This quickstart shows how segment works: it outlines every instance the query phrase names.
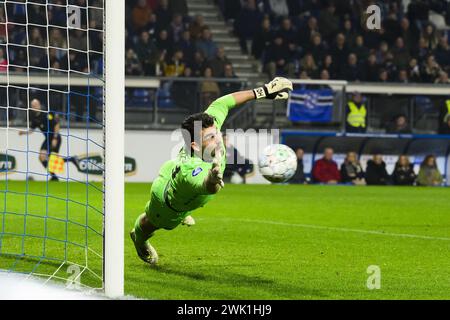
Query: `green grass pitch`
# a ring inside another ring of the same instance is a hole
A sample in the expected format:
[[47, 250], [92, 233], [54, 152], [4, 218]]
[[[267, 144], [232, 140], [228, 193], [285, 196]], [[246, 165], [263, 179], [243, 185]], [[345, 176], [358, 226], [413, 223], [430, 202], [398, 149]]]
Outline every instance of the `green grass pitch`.
[[[128, 234], [137, 215], [141, 213], [149, 196], [150, 184], [126, 184], [125, 272], [125, 294], [147, 299], [450, 299], [450, 188], [308, 186], [286, 185], [228, 185], [208, 205], [192, 213], [197, 223], [194, 227], [181, 226], [171, 231], [159, 230], [151, 241], [161, 256], [158, 267], [149, 267], [138, 259]], [[45, 216], [46, 208], [52, 209], [49, 216], [67, 217], [78, 222], [88, 221], [93, 230], [74, 225], [48, 220], [47, 230], [40, 217], [27, 217], [26, 233], [38, 234], [52, 233], [52, 241], [46, 241], [45, 255], [59, 257], [66, 253], [71, 261], [84, 261], [84, 253], [75, 245], [87, 242], [96, 250], [101, 250], [101, 239], [92, 231], [101, 228], [101, 220], [97, 213], [83, 211], [81, 207], [52, 199], [51, 203], [43, 203], [37, 196], [27, 200], [0, 192], [0, 197], [8, 197], [0, 214], [0, 227], [12, 233], [23, 232], [23, 216], [1, 213], [27, 210]], [[94, 206], [101, 206], [101, 195], [81, 184], [60, 184], [49, 184], [51, 194], [64, 198], [67, 194], [81, 203], [87, 199]], [[3, 236], [2, 252], [24, 250], [26, 254], [40, 254], [44, 241], [40, 238], [27, 238], [24, 245], [21, 237]], [[9, 256], [1, 256], [0, 268], [9, 268], [13, 263], [16, 270], [26, 272], [37, 261]], [[367, 289], [368, 266], [377, 265], [381, 273], [380, 289]], [[35, 272], [52, 272], [58, 264], [42, 261]], [[46, 183], [29, 183], [29, 192], [42, 193], [46, 190]], [[23, 182], [9, 182], [8, 190], [24, 191], [26, 186]], [[88, 259], [93, 270], [100, 269], [101, 263], [94, 255]], [[82, 281], [88, 284], [95, 283], [95, 277], [83, 272]], [[70, 243], [63, 247], [56, 239], [64, 239], [65, 234], [70, 235]]]

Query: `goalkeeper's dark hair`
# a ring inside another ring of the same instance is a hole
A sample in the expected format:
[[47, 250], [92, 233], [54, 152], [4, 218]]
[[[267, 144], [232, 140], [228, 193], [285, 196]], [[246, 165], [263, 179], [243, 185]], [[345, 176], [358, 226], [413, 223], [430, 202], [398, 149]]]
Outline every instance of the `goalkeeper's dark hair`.
[[183, 138], [188, 151], [189, 150], [191, 143], [195, 141], [201, 137], [195, 137], [195, 123], [197, 122], [201, 123], [202, 129], [208, 128], [214, 125], [215, 118], [207, 113], [197, 113], [189, 116], [182, 122], [181, 127], [183, 130]]

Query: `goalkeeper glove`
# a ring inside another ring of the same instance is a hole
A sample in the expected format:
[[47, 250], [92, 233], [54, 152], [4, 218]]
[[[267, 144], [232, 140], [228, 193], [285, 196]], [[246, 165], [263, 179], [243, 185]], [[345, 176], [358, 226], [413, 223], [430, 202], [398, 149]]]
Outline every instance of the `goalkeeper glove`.
[[284, 100], [288, 99], [289, 95], [289, 91], [293, 91], [293, 86], [291, 81], [285, 78], [281, 77], [276, 77], [270, 82], [261, 87], [254, 89], [253, 90], [256, 99], [261, 99], [263, 98], [275, 100], [280, 100], [280, 99]]

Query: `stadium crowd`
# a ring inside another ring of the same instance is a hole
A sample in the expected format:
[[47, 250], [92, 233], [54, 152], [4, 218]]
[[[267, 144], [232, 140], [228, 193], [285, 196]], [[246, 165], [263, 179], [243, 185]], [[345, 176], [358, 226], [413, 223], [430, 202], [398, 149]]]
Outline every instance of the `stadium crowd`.
[[[450, 20], [450, 4], [446, 1], [411, 0], [405, 8], [402, 0], [372, 1], [360, 0], [346, 1], [316, 0], [220, 0], [221, 5], [225, 18], [234, 22], [234, 29], [239, 38], [242, 50], [260, 60], [270, 79], [276, 75], [284, 75], [306, 79], [342, 79], [354, 81], [450, 83], [448, 76], [450, 69], [450, 49], [447, 33], [439, 30], [428, 17], [431, 10], [442, 14], [448, 25]], [[365, 16], [365, 9], [372, 3], [381, 6], [382, 22], [380, 30], [367, 30], [361, 18]]]
[[187, 0], [140, 0], [126, 2], [127, 12], [126, 73], [132, 75], [179, 77], [203, 77], [207, 78], [214, 77], [235, 77], [231, 63], [225, 55], [225, 51], [213, 41], [210, 28], [205, 23], [202, 15], [198, 15], [194, 18], [188, 17]]
[[333, 159], [334, 152], [332, 148], [325, 148], [323, 157], [314, 163], [310, 177], [304, 173], [303, 157], [304, 153], [303, 149], [297, 147], [296, 151], [297, 157], [297, 171], [289, 183], [306, 183], [308, 182], [326, 184], [330, 184], [375, 185], [406, 185], [429, 186], [439, 186], [443, 185], [443, 177], [437, 166], [435, 156], [431, 155], [427, 155], [420, 165], [419, 171], [417, 175], [414, 170], [414, 166], [410, 161], [408, 155], [400, 155], [395, 165], [393, 172], [389, 174], [386, 169], [386, 165], [381, 154], [374, 155], [367, 163], [365, 172], [357, 156], [356, 152], [348, 152], [340, 168]]
[[[427, 16], [430, 10], [442, 13], [448, 23], [450, 8], [447, 1], [434, 1], [412, 0], [406, 8], [400, 0], [388, 0], [377, 4], [382, 6], [383, 19], [381, 30], [366, 30], [361, 22], [366, 7], [373, 2], [364, 0], [342, 1], [320, 0], [217, 0], [226, 19], [234, 22], [234, 30], [240, 40], [242, 51], [251, 54], [262, 62], [263, 68], [271, 78], [278, 74], [292, 77], [321, 79], [342, 79], [353, 81], [450, 83], [448, 76], [450, 69], [450, 47], [447, 33], [439, 30]], [[225, 66], [232, 67], [224, 51], [213, 41], [210, 28], [206, 25], [202, 16], [189, 17], [186, 0], [126, 0], [126, 74], [140, 76], [159, 76], [226, 77]], [[89, 31], [70, 30], [67, 37], [60, 28], [50, 28], [48, 36], [46, 28], [38, 27], [46, 18], [40, 6], [11, 3], [7, 8], [8, 21], [17, 23], [4, 24], [7, 16], [2, 7], [0, 11], [0, 58], [0, 72], [5, 71], [7, 64], [17, 65], [12, 71], [23, 71], [29, 60], [31, 66], [37, 68], [69, 69], [86, 72], [89, 60], [92, 65], [90, 72], [101, 71], [101, 58], [91, 56], [96, 51], [101, 52], [102, 33], [96, 31], [98, 18], [90, 12]], [[65, 26], [65, 7], [50, 6], [49, 22], [56, 26]], [[29, 30], [20, 26], [25, 19], [34, 24]], [[86, 6], [86, 0], [76, 0], [77, 6]], [[4, 46], [7, 36], [10, 44], [7, 52]], [[52, 47], [47, 54], [44, 48], [47, 43]], [[55, 4], [64, 4], [63, 0], [56, 0]], [[67, 57], [68, 42], [71, 49]], [[91, 55], [84, 53], [89, 48]], [[32, 45], [28, 53], [26, 46]], [[82, 25], [88, 25], [85, 18]]]

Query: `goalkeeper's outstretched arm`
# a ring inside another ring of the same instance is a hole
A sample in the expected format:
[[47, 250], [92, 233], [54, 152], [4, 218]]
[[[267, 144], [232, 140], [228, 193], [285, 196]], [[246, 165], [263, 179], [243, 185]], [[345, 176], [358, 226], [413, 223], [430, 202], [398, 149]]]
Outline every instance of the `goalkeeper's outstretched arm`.
[[239, 91], [222, 97], [216, 100], [210, 105], [206, 111], [206, 113], [214, 116], [220, 129], [228, 114], [228, 111], [236, 106], [238, 106], [252, 100], [259, 99], [286, 100], [289, 96], [289, 91], [293, 91], [293, 86], [291, 81], [282, 77], [278, 77], [261, 87], [250, 90]]
[[248, 90], [236, 92], [231, 94], [235, 101], [236, 106], [247, 102], [251, 100], [264, 98], [268, 99], [277, 100], [283, 100], [288, 99], [289, 95], [289, 91], [293, 90], [292, 82], [285, 78], [281, 77], [277, 77], [267, 84], [261, 87], [256, 88], [252, 90]]

